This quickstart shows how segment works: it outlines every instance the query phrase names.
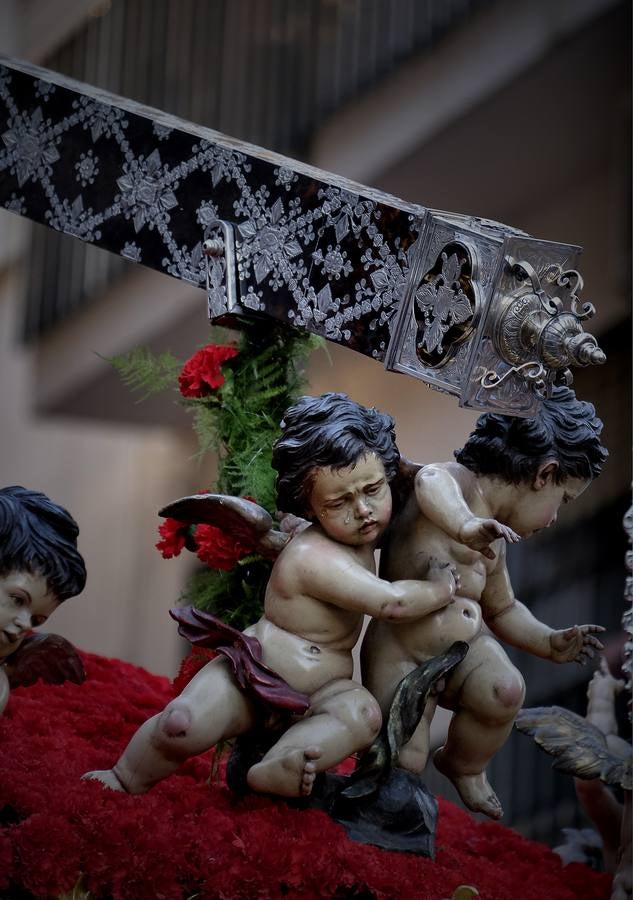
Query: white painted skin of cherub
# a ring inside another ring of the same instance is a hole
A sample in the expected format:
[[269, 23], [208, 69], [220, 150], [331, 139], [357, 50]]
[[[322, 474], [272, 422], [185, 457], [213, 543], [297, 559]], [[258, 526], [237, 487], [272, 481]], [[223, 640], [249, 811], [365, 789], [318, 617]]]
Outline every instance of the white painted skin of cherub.
[[9, 682], [2, 664], [6, 658], [16, 651], [30, 630], [44, 623], [59, 604], [57, 597], [49, 591], [48, 581], [42, 575], [16, 571], [0, 577], [0, 715], [3, 711], [9, 698]]
[[[370, 626], [363, 650], [363, 677], [367, 687], [377, 695], [383, 711], [389, 704], [398, 680], [419, 663], [443, 650], [453, 639], [469, 640], [469, 654], [448, 678], [438, 697], [441, 705], [454, 711], [445, 746], [434, 755], [437, 767], [453, 781], [467, 807], [495, 818], [502, 816], [501, 804], [487, 781], [485, 766], [506, 740], [524, 696], [524, 681], [492, 634], [517, 647], [554, 662], [587, 661], [601, 645], [595, 634], [604, 629], [594, 624], [555, 630], [536, 620], [514, 596], [505, 561], [505, 545], [553, 525], [561, 505], [578, 497], [599, 473], [608, 455], [599, 438], [603, 427], [592, 405], [580, 400], [567, 387], [556, 387], [531, 419], [489, 414], [481, 416], [463, 448], [455, 453], [458, 462], [423, 467], [416, 475], [415, 487], [382, 544], [381, 576], [422, 578], [432, 558], [446, 558], [456, 566], [462, 584], [454, 604], [405, 630], [375, 622]], [[428, 755], [428, 725], [433, 713], [432, 703], [411, 741], [400, 756], [401, 765], [421, 772]]]
[[[493, 635], [534, 655], [557, 662], [586, 661], [601, 645], [594, 633], [604, 630], [598, 625], [582, 625], [556, 631], [539, 621], [514, 596], [506, 565], [505, 544], [515, 542], [555, 523], [560, 505], [576, 499], [588, 486], [590, 480], [570, 477], [557, 482], [557, 461], [544, 462], [530, 479], [514, 484], [498, 477], [478, 474], [455, 462], [425, 466], [416, 474], [415, 489], [389, 531], [387, 546], [382, 549], [381, 576], [425, 578], [432, 558], [448, 560], [455, 566], [460, 580], [459, 594], [451, 604], [413, 624], [375, 621], [370, 624], [363, 646], [363, 683], [377, 697], [384, 713], [389, 706], [399, 680], [421, 662], [444, 651], [455, 640], [470, 641], [469, 652], [439, 693], [439, 705], [454, 711], [446, 743], [434, 756], [436, 767], [453, 781], [466, 807], [496, 819], [502, 816], [501, 804], [486, 777], [485, 767], [507, 738], [524, 697], [524, 680]], [[400, 766], [421, 773], [429, 753], [429, 727], [436, 703], [430, 703], [410, 743], [400, 753]]]
[[[310, 794], [316, 774], [371, 745], [381, 726], [381, 711], [372, 694], [353, 680], [352, 650], [360, 634], [364, 614], [391, 621], [410, 622], [449, 604], [455, 593], [455, 582], [451, 568], [434, 568], [427, 581], [380, 579], [375, 573], [374, 550], [391, 517], [391, 492], [382, 460], [373, 451], [361, 455], [354, 464], [342, 468], [320, 467], [312, 473], [308, 502], [312, 524], [289, 542], [274, 564], [265, 597], [265, 615], [245, 632], [256, 636], [262, 644], [265, 662], [294, 688], [311, 696], [311, 707], [304, 717], [292, 724], [262, 760], [248, 771], [248, 783], [255, 791], [291, 797]], [[258, 722], [254, 702], [237, 688], [225, 658], [216, 658], [204, 667], [173, 702], [139, 729], [112, 770], [87, 773], [112, 788], [140, 794], [176, 770], [186, 758], [203, 752], [224, 739], [243, 734]]]

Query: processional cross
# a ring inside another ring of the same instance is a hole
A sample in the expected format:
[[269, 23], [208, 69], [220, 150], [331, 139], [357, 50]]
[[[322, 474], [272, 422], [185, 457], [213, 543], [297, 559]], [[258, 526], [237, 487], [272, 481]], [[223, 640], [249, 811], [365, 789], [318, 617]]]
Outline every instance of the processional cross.
[[505, 225], [471, 216], [440, 212], [409, 203], [26, 63], [0, 58], [0, 206], [50, 227], [207, 290], [210, 319], [227, 323], [235, 313], [259, 313], [330, 339], [458, 397], [461, 406], [531, 416], [556, 382], [570, 380], [569, 366], [604, 362], [605, 356], [581, 324], [595, 309], [577, 297], [583, 282], [576, 269], [580, 247], [538, 240]]

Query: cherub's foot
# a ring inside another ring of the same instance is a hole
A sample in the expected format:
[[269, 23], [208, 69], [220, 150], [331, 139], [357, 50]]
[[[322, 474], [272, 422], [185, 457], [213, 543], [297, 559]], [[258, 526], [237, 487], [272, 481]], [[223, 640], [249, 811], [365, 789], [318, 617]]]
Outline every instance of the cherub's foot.
[[311, 793], [316, 776], [316, 765], [314, 761], [321, 757], [321, 750], [316, 747], [311, 747], [304, 749], [290, 749], [277, 755], [263, 760], [249, 769], [247, 776], [247, 782], [254, 791], [289, 797], [307, 796]]
[[115, 773], [113, 769], [107, 770], [98, 770], [87, 772], [82, 776], [82, 780], [94, 780], [99, 781], [105, 786], [113, 790], [125, 792], [125, 788]]
[[482, 813], [496, 820], [502, 818], [503, 810], [499, 800], [487, 779], [485, 771], [474, 775], [462, 775], [453, 771], [445, 760], [441, 747], [434, 755], [434, 763], [437, 769], [452, 781], [465, 805], [472, 811]]

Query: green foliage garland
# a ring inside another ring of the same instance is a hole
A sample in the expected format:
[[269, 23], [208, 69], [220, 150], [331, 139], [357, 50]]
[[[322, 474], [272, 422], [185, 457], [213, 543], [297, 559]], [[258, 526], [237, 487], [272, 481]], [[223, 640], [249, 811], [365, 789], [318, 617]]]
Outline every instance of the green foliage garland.
[[[218, 389], [205, 396], [178, 398], [183, 406], [192, 412], [201, 457], [210, 452], [218, 453], [218, 471], [216, 492], [253, 498], [274, 516], [276, 474], [271, 465], [272, 446], [279, 433], [279, 424], [287, 407], [298, 397], [305, 383], [299, 367], [312, 350], [323, 345], [321, 339], [267, 319], [241, 317], [235, 321], [239, 330], [238, 355], [221, 365], [224, 381]], [[240, 560], [231, 571], [199, 570], [190, 579], [180, 600], [219, 616], [234, 627], [243, 628], [257, 620], [262, 613], [264, 593], [272, 563], [257, 555], [250, 555]], [[184, 364], [168, 352], [155, 357], [143, 347], [125, 355], [114, 357], [111, 361], [125, 383], [144, 397], [170, 389], [178, 390], [177, 378]]]

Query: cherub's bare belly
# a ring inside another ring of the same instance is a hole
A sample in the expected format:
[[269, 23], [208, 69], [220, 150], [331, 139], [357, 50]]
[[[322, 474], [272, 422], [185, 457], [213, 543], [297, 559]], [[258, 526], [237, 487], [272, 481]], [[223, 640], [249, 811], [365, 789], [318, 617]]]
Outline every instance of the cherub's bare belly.
[[399, 628], [399, 641], [412, 660], [417, 664], [445, 652], [455, 641], [471, 641], [480, 633], [482, 622], [481, 608], [477, 602], [463, 597], [455, 597], [453, 601], [442, 609], [413, 622], [408, 626]]
[[352, 677], [353, 665], [351, 649], [332, 649], [326, 645], [308, 640], [278, 627], [263, 616], [255, 625], [249, 627], [245, 632], [258, 638], [263, 648], [265, 663], [280, 675], [295, 689], [311, 695], [322, 686], [335, 679]]
[[457, 596], [449, 605], [416, 621], [397, 625], [386, 621], [372, 620], [365, 636], [362, 649], [362, 673], [363, 683], [378, 700], [384, 713], [390, 704], [397, 683], [416, 666], [435, 656], [442, 654], [456, 641], [472, 642], [481, 632], [482, 624], [481, 610], [478, 602]]

